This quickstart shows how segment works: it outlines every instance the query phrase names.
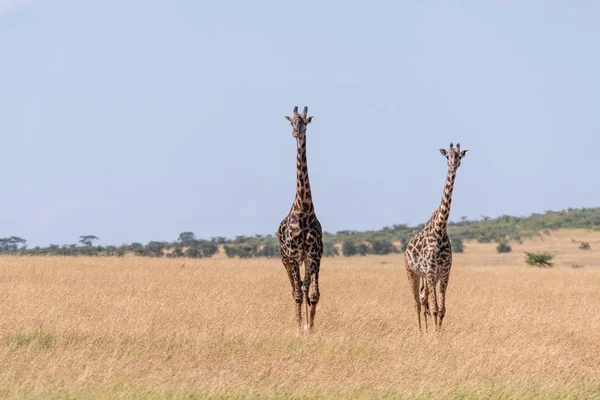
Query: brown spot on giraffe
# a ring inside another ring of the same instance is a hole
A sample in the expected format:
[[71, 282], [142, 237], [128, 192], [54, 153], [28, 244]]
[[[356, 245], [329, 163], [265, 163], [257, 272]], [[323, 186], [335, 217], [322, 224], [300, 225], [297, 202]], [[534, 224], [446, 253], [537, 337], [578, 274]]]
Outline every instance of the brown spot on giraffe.
[[[458, 143], [455, 149], [451, 142], [449, 150], [440, 149], [440, 152], [448, 159], [448, 173], [440, 206], [433, 212], [431, 217], [420, 232], [409, 241], [405, 254], [406, 271], [408, 276], [409, 284], [412, 288], [418, 319], [419, 330], [421, 330], [421, 308], [425, 319], [425, 328], [427, 331], [427, 316], [433, 314], [434, 323], [436, 331], [441, 328], [446, 309], [445, 304], [445, 299], [452, 262], [452, 253], [451, 246], [446, 229], [450, 211], [451, 199], [457, 170], [461, 163], [461, 159], [467, 155], [468, 150], [461, 151]], [[439, 303], [435, 287], [439, 281]]]
[[[306, 151], [306, 127], [315, 118], [307, 116], [308, 108], [304, 107], [302, 114], [297, 113], [299, 107], [295, 106], [292, 117], [285, 117], [293, 127], [293, 135], [297, 143], [297, 183], [296, 196], [289, 214], [284, 218], [279, 227], [278, 232], [282, 262], [287, 272], [292, 288], [292, 294], [296, 303], [296, 317], [298, 328], [302, 329], [302, 302], [306, 302], [306, 321], [305, 330], [313, 330], [317, 303], [319, 302], [320, 296], [318, 280], [323, 247], [322, 240], [322, 228], [315, 214], [313, 205], [307, 166]], [[300, 278], [300, 267], [303, 263], [305, 267], [304, 280]]]

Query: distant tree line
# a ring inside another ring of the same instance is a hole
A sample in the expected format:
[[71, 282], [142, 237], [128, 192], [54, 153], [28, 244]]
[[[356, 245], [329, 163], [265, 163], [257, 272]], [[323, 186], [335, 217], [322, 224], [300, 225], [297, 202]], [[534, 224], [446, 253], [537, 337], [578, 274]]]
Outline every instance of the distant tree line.
[[25, 239], [14, 237], [0, 239], [0, 254], [37, 255], [76, 256], [123, 256], [128, 253], [148, 257], [167, 257], [172, 258], [183, 257], [194, 258], [211, 257], [219, 251], [219, 246], [228, 241], [224, 238], [214, 238], [210, 240], [197, 239], [192, 232], [183, 232], [175, 242], [152, 241], [146, 244], [137, 243], [125, 244], [118, 246], [109, 245], [105, 246], [94, 245], [94, 241], [100, 239], [93, 235], [80, 236], [77, 244], [65, 244], [61, 245], [51, 244], [46, 247], [39, 247], [28, 248]]
[[[275, 235], [238, 236], [234, 238], [216, 237], [209, 239], [199, 239], [191, 232], [182, 232], [174, 242], [152, 241], [146, 244], [138, 243], [125, 244], [118, 246], [105, 246], [93, 245], [99, 238], [93, 235], [81, 235], [76, 244], [51, 244], [46, 247], [28, 248], [26, 240], [15, 236], [0, 239], [0, 254], [36, 255], [87, 256], [123, 256], [128, 253], [141, 256], [177, 258], [181, 257], [194, 258], [211, 257], [222, 250], [227, 257], [251, 258], [258, 257], [279, 257], [279, 242]], [[459, 222], [448, 222], [448, 231], [454, 252], [459, 253], [464, 251], [463, 242], [472, 240], [482, 243], [497, 243], [497, 252], [511, 252], [509, 241], [515, 241], [520, 243], [523, 239], [547, 233], [551, 230], [562, 228], [581, 228], [595, 230], [600, 230], [600, 208], [585, 208], [560, 211], [549, 211], [543, 214], [534, 214], [528, 217], [515, 217], [505, 215], [494, 219], [484, 216], [477, 220], [470, 220], [466, 217], [461, 217]], [[401, 253], [405, 250], [409, 240], [422, 229], [424, 225], [412, 226], [397, 224], [374, 231], [340, 231], [335, 234], [324, 232], [323, 237], [324, 257], [379, 255]], [[575, 241], [583, 251], [589, 248], [589, 244]]]

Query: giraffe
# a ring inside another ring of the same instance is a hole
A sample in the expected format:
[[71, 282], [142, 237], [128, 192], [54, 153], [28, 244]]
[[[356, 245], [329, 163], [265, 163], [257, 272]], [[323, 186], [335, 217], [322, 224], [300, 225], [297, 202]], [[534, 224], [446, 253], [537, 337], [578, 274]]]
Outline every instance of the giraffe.
[[[303, 299], [306, 303], [306, 317], [305, 332], [313, 329], [317, 303], [319, 302], [320, 296], [318, 281], [321, 257], [323, 252], [322, 235], [322, 228], [316, 216], [312, 199], [307, 167], [306, 148], [306, 127], [315, 117], [307, 117], [308, 107], [304, 107], [302, 114], [298, 114], [298, 107], [295, 106], [292, 117], [285, 116], [293, 128], [293, 136], [296, 140], [297, 146], [297, 163], [296, 167], [297, 177], [296, 181], [297, 185], [295, 200], [290, 211], [280, 224], [278, 232], [282, 262], [287, 272], [292, 288], [292, 292], [296, 305], [296, 318], [298, 329], [302, 330], [302, 307]], [[303, 262], [305, 267], [304, 282], [300, 276], [300, 267]]]
[[[432, 314], [436, 331], [441, 329], [446, 310], [445, 303], [445, 298], [452, 262], [452, 253], [451, 246], [446, 230], [450, 209], [453, 189], [457, 170], [461, 164], [461, 159], [467, 155], [468, 150], [461, 151], [458, 143], [455, 149], [451, 142], [448, 150], [440, 149], [441, 154], [447, 158], [448, 170], [445, 186], [440, 206], [434, 210], [431, 217], [420, 232], [409, 241], [405, 254], [405, 262], [409, 283], [413, 292], [418, 319], [419, 331], [421, 331], [421, 310], [423, 306], [423, 314], [425, 321], [425, 328], [427, 331], [427, 316]], [[436, 290], [436, 285], [439, 281], [439, 306]], [[418, 286], [421, 279], [421, 287]]]

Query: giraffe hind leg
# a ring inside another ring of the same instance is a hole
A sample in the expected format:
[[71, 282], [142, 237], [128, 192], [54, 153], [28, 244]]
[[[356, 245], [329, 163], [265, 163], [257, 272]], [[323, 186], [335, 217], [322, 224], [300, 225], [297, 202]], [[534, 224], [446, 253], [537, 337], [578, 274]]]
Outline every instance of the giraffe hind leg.
[[409, 286], [412, 288], [415, 304], [415, 308], [417, 313], [418, 321], [419, 332], [421, 332], [421, 302], [419, 296], [419, 278], [416, 274], [411, 271], [409, 266], [407, 266], [407, 274], [409, 282]]
[[431, 317], [431, 313], [429, 307], [429, 305], [427, 299], [427, 286], [423, 277], [420, 280], [421, 283], [420, 288], [420, 295], [421, 303], [424, 309], [424, 315]]
[[420, 301], [421, 307], [423, 311], [423, 316], [425, 324], [425, 331], [428, 332], [428, 320], [431, 316], [428, 299], [429, 295], [429, 289], [424, 279], [425, 278], [421, 278]]

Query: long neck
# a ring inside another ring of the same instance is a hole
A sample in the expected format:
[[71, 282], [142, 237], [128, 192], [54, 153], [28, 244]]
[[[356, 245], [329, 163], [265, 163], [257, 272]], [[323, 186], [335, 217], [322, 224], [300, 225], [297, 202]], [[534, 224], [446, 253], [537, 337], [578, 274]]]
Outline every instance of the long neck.
[[303, 211], [312, 210], [313, 206], [307, 165], [306, 148], [306, 135], [297, 138], [297, 186], [296, 195], [294, 203], [294, 209], [297, 211]]
[[452, 199], [452, 195], [456, 174], [456, 170], [453, 171], [449, 169], [440, 206], [438, 210], [435, 226], [436, 233], [440, 235], [445, 232], [450, 212], [451, 203]]

